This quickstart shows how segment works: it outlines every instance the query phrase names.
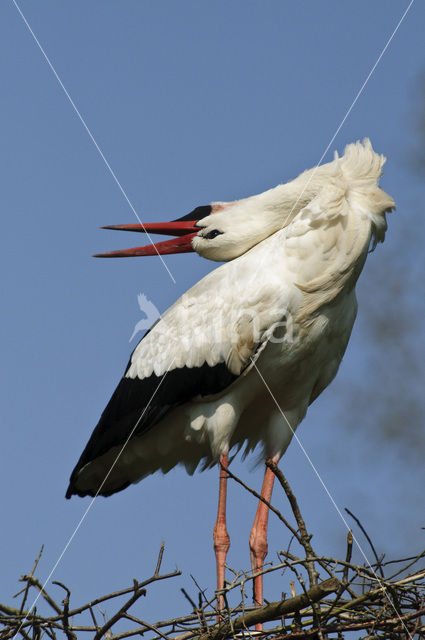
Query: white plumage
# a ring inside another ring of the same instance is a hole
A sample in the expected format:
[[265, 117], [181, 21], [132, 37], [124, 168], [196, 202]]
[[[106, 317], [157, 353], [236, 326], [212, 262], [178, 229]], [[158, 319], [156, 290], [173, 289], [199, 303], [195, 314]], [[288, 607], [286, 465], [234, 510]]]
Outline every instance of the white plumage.
[[[193, 210], [210, 214], [193, 222], [195, 215], [190, 214], [173, 225], [187, 225], [194, 234], [156, 245], [163, 252], [196, 250], [203, 258], [227, 262], [206, 276], [172, 305], [135, 348], [126, 372], [72, 474], [67, 495], [111, 494], [160, 469], [165, 472], [182, 462], [190, 473], [201, 463], [206, 467], [219, 459], [227, 463], [227, 453], [235, 446], [253, 450], [260, 441], [264, 445], [264, 456], [277, 461], [287, 448], [294, 431], [310, 405], [335, 376], [347, 345], [357, 311], [355, 285], [370, 249], [385, 238], [386, 224], [385, 214], [394, 207], [394, 200], [377, 186], [385, 158], [375, 153], [368, 139], [347, 146], [344, 155], [320, 167], [305, 172], [294, 180], [255, 196], [230, 203], [218, 203]], [[263, 555], [251, 533], [251, 550], [254, 555], [253, 568], [261, 568]], [[105, 255], [153, 255], [151, 247]], [[267, 525], [267, 517], [259, 509], [253, 531]], [[224, 560], [217, 559], [219, 587], [224, 581]], [[228, 550], [228, 539], [218, 544], [215, 531], [216, 549]]]
[[[154, 373], [158, 378], [171, 370], [223, 364], [235, 378], [225, 389], [211, 396], [195, 397], [170, 409], [152, 430], [130, 440], [105, 484], [109, 491], [120, 488], [123, 474], [131, 483], [158, 469], [166, 471], [181, 462], [192, 472], [202, 459], [208, 464], [217, 459], [223, 451], [246, 441], [249, 450], [264, 441], [266, 457], [281, 456], [290, 441], [291, 433], [255, 368], [259, 369], [293, 428], [302, 420], [310, 403], [330, 382], [336, 373], [347, 344], [356, 314], [355, 284], [363, 266], [370, 245], [383, 240], [386, 228], [385, 213], [394, 206], [394, 201], [377, 186], [385, 158], [374, 153], [369, 141], [348, 145], [343, 157], [321, 167], [307, 171], [293, 181], [247, 199], [219, 206], [222, 210], [197, 222], [201, 230], [191, 243], [199, 254], [212, 259], [231, 260], [206, 276], [171, 306], [134, 350], [125, 378], [144, 380]], [[98, 459], [89, 462], [79, 470], [76, 486], [82, 491], [94, 492], [122, 445], [120, 441]], [[210, 240], [202, 238], [213, 229], [221, 233]]]

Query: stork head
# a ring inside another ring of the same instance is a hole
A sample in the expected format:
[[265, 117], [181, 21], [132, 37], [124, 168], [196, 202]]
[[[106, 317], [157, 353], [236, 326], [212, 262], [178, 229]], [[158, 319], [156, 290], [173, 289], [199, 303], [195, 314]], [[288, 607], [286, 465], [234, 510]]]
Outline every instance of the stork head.
[[[238, 257], [271, 235], [292, 223], [308, 204], [308, 215], [318, 218], [314, 224], [326, 223], [337, 214], [343, 216], [349, 207], [355, 207], [361, 216], [366, 211], [372, 225], [375, 241], [382, 241], [385, 235], [385, 212], [394, 207], [394, 201], [377, 186], [385, 159], [373, 151], [369, 140], [365, 139], [362, 143], [358, 142], [347, 146], [341, 159], [336, 153], [334, 161], [306, 171], [293, 180], [254, 196], [228, 203], [217, 202], [210, 205], [198, 207], [186, 216], [167, 223], [152, 223], [109, 226], [103, 228], [158, 234], [173, 235], [173, 239], [130, 249], [99, 254], [94, 257], [126, 257], [195, 252], [201, 256], [214, 261], [228, 261]], [[314, 199], [317, 206], [311, 206]]]
[[280, 185], [269, 191], [230, 203], [217, 202], [210, 205], [198, 207], [184, 217], [165, 223], [147, 223], [104, 226], [105, 229], [132, 231], [146, 233], [150, 239], [150, 234], [173, 235], [173, 239], [130, 249], [99, 254], [94, 257], [127, 257], [196, 252], [202, 257], [215, 261], [229, 261], [238, 257], [260, 242], [288, 224], [288, 217], [293, 217], [307, 201], [309, 196], [305, 195], [298, 199], [295, 192], [287, 189], [288, 185]]
[[192, 247], [202, 257], [215, 261], [229, 261], [238, 257], [266, 238], [282, 228], [282, 217], [278, 211], [262, 206], [259, 200], [259, 195], [231, 203], [214, 205], [211, 214], [198, 221], [196, 225], [199, 229], [198, 233], [192, 238]]
[[132, 231], [150, 234], [170, 235], [175, 236], [173, 239], [130, 249], [99, 254], [94, 257], [129, 257], [196, 252], [201, 256], [214, 261], [228, 261], [237, 257], [279, 229], [282, 225], [277, 214], [272, 211], [259, 215], [258, 204], [254, 202], [257, 196], [243, 200], [229, 203], [214, 203], [210, 205], [198, 207], [184, 217], [165, 223], [147, 223], [104, 226], [105, 229]]

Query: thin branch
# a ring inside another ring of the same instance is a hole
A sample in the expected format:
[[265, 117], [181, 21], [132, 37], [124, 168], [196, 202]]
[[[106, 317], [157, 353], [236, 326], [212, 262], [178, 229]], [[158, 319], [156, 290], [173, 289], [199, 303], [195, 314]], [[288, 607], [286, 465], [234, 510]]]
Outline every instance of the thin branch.
[[382, 562], [378, 556], [375, 548], [370, 537], [362, 524], [358, 518], [347, 508], [345, 508], [346, 513], [353, 518], [361, 530], [369, 544], [374, 555], [376, 560], [376, 565], [382, 578], [385, 578], [384, 573], [382, 567]]
[[165, 546], [165, 542], [163, 541], [162, 540], [159, 553], [154, 574], [155, 577], [158, 577], [160, 569], [162, 562]]
[[300, 536], [300, 542], [305, 551], [307, 560], [310, 561], [307, 564], [307, 569], [311, 587], [317, 584], [318, 574], [315, 569], [314, 560], [312, 560], [316, 555], [313, 550], [311, 543], [311, 535], [309, 535], [297, 501], [287, 480], [282, 471], [271, 459], [266, 461], [266, 466], [271, 469], [283, 488], [290, 504], [293, 513], [297, 523]]
[[69, 624], [69, 602], [71, 593], [69, 589], [59, 581], [53, 581], [52, 584], [55, 584], [65, 590], [66, 594], [65, 598], [62, 602], [63, 606], [63, 613], [62, 618], [64, 630], [68, 640], [77, 640], [76, 636], [71, 630]]
[[333, 612], [336, 606], [345, 590], [349, 590], [351, 596], [353, 592], [349, 588], [348, 578], [349, 566], [351, 559], [352, 554], [353, 538], [352, 531], [350, 530], [347, 535], [347, 544], [345, 565], [343, 570], [342, 581], [340, 586], [336, 594], [334, 603], [326, 615], [325, 622], [329, 619]]
[[274, 506], [253, 489], [247, 485], [239, 478], [235, 475], [226, 467], [226, 468], [221, 465], [221, 468], [226, 471], [229, 477], [234, 480], [239, 484], [246, 490], [259, 500], [268, 506], [268, 507], [278, 518], [289, 530], [297, 540], [302, 545], [301, 539], [299, 534], [296, 530], [282, 515]]
[[342, 583], [348, 583], [348, 576], [349, 566], [348, 566], [351, 561], [352, 554], [353, 540], [353, 535], [351, 530], [350, 530], [347, 535], [347, 540], [346, 561], [345, 559], [346, 564], [344, 568], [342, 581], [344, 582]]
[[[44, 545], [42, 545], [35, 561], [32, 569], [29, 575], [33, 577], [35, 571], [38, 565], [40, 559], [42, 555], [44, 549]], [[28, 580], [25, 588], [24, 591], [24, 596], [21, 604], [20, 611], [21, 615], [23, 613], [28, 594], [30, 586]]]

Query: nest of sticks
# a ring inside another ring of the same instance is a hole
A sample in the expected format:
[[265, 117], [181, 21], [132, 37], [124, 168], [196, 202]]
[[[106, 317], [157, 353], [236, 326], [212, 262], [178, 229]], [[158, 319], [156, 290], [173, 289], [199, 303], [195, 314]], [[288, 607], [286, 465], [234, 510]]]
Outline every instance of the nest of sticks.
[[[16, 638], [23, 640], [84, 640], [120, 640], [140, 635], [149, 640], [225, 640], [229, 638], [255, 637], [291, 640], [341, 638], [393, 639], [402, 640], [425, 638], [425, 570], [424, 565], [425, 551], [399, 560], [385, 560], [377, 555], [373, 544], [359, 520], [349, 512], [367, 540], [374, 555], [374, 562], [357, 565], [352, 562], [353, 534], [348, 532], [345, 559], [319, 556], [315, 552], [297, 501], [285, 476], [273, 463], [268, 462], [287, 497], [296, 523], [292, 525], [272, 504], [268, 505], [289, 532], [301, 551], [297, 556], [289, 550], [278, 552], [278, 562], [268, 565], [261, 573], [284, 572], [288, 578], [288, 594], [260, 607], [249, 606], [249, 587], [255, 575], [251, 572], [229, 570], [232, 576], [221, 593], [216, 593], [210, 600], [199, 587], [197, 603], [181, 588], [192, 612], [169, 620], [148, 621], [138, 616], [138, 603], [154, 582], [175, 580], [182, 572], [161, 573], [164, 550], [162, 543], [153, 574], [144, 580], [136, 580], [127, 588], [98, 597], [84, 604], [75, 606], [69, 588], [60, 582], [52, 581], [48, 588], [35, 576], [41, 550], [30, 573], [19, 578], [24, 587], [14, 596], [21, 601], [18, 607], [0, 603], [0, 639], [5, 640]], [[46, 614], [39, 614], [36, 606], [27, 607], [33, 596], [45, 604]], [[256, 497], [262, 498], [227, 469], [228, 475]], [[220, 611], [216, 610], [219, 595], [224, 597], [225, 607]], [[264, 626], [262, 631], [253, 631], [260, 623]], [[101, 609], [108, 606], [108, 615]]]

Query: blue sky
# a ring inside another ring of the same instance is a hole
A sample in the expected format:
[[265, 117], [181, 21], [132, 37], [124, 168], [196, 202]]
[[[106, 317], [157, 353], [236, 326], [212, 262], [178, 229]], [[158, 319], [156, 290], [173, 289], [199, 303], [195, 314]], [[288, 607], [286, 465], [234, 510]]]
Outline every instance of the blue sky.
[[[124, 0], [63, 3], [26, 0], [20, 6], [142, 221], [172, 219], [213, 200], [231, 200], [270, 188], [318, 162], [408, 4], [391, 0], [299, 2], [236, 0], [229, 2]], [[38, 577], [47, 577], [89, 502], [64, 499], [68, 476], [122, 373], [132, 346], [128, 342], [140, 314], [136, 295], [142, 291], [162, 311], [214, 266], [194, 255], [166, 257], [174, 283], [158, 258], [108, 262], [90, 258], [94, 252], [130, 246], [134, 239], [98, 229], [105, 224], [136, 222], [135, 217], [36, 45], [12, 1], [0, 4], [2, 235], [2, 378], [0, 387], [3, 436], [1, 450], [2, 553], [0, 599], [6, 601], [17, 591], [17, 576], [28, 571], [42, 543], [46, 546]], [[127, 585], [153, 571], [161, 539], [166, 541], [165, 569], [181, 568], [184, 577], [151, 589], [139, 615], [153, 620], [175, 615], [189, 607], [178, 590], [182, 586], [196, 595], [190, 573], [212, 594], [215, 584], [212, 533], [216, 507], [216, 470], [190, 477], [178, 468], [166, 476], [154, 476], [109, 499], [97, 499], [53, 575], [71, 587], [75, 604]], [[362, 515], [380, 549], [388, 554], [421, 548], [420, 470], [403, 462], [396, 450], [334, 422], [339, 389], [363, 368], [368, 357], [362, 331], [362, 286], [360, 282], [360, 317], [337, 380], [311, 408], [298, 434], [338, 504]], [[423, 44], [424, 4], [415, 2], [326, 156], [350, 142], [369, 135], [375, 148], [389, 157], [382, 185], [396, 200], [398, 211], [391, 219], [387, 242], [370, 257], [361, 279], [368, 278], [368, 269], [385, 269], [397, 241], [409, 228], [409, 210], [419, 202], [423, 187], [407, 161], [418, 136], [415, 121], [425, 65]], [[281, 464], [295, 489], [320, 550], [333, 555], [343, 551], [344, 526], [295, 441]], [[248, 537], [256, 506], [252, 499], [231, 483], [229, 493], [230, 564], [237, 570], [249, 567]], [[260, 488], [262, 470], [237, 460], [232, 468], [254, 487]], [[271, 519], [270, 552], [286, 547], [289, 536]], [[279, 576], [266, 578], [266, 598], [287, 588]], [[276, 506], [287, 509], [284, 499], [277, 491]]]

